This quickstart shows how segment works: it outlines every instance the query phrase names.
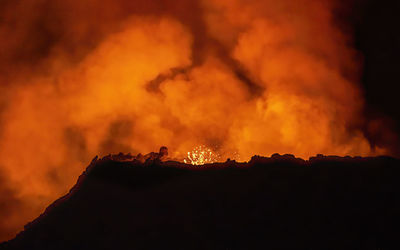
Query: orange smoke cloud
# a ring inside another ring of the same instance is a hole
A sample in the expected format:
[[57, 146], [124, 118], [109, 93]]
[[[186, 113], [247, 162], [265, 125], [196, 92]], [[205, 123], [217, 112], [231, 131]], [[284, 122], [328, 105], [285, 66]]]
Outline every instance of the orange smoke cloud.
[[360, 114], [363, 106], [362, 97], [356, 81], [359, 68], [356, 53], [348, 44], [352, 41], [336, 27], [332, 15], [334, 1], [251, 1], [238, 0], [168, 1], [103, 1], [100, 7], [97, 1], [26, 1], [24, 7], [7, 2], [3, 8], [4, 18], [0, 24], [1, 46], [5, 56], [0, 63], [4, 73], [2, 77], [0, 163], [3, 179], [7, 179], [7, 186], [0, 190], [12, 190], [15, 209], [1, 216], [7, 223], [0, 224], [0, 239], [10, 238], [23, 224], [35, 217], [53, 200], [68, 190], [93, 155], [123, 152], [139, 153], [157, 150], [160, 145], [168, 145], [172, 157], [183, 158], [193, 147], [206, 144], [224, 158], [239, 154], [241, 160], [248, 160], [253, 154], [291, 153], [301, 157], [308, 157], [318, 153], [344, 155], [371, 155], [391, 152], [386, 149], [372, 149], [359, 127], [364, 121]]

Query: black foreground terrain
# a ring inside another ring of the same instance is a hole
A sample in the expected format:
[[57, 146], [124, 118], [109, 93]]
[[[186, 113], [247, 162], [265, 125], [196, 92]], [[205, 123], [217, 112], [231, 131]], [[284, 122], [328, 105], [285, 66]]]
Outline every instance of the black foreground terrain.
[[241, 164], [232, 161], [200, 167], [192, 167], [181, 163], [152, 161], [143, 164], [136, 161], [126, 162], [116, 161], [109, 158], [93, 161], [67, 196], [60, 198], [13, 240], [0, 245], [0, 249], [53, 249], [57, 250], [72, 249], [271, 249], [400, 249], [400, 161], [389, 157], [363, 158], [316, 157], [306, 161], [289, 156], [275, 155], [271, 158], [253, 157], [249, 163]]

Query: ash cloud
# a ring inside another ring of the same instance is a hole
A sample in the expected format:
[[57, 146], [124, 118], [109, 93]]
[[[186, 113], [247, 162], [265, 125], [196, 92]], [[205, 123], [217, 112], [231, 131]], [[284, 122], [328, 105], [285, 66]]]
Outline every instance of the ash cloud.
[[7, 180], [7, 175], [6, 177], [0, 168], [0, 209], [2, 218], [0, 222], [0, 240], [2, 241], [14, 237], [16, 232], [21, 229], [17, 217], [16, 211], [21, 211], [25, 209], [30, 209], [25, 202], [18, 198], [18, 191], [13, 189], [9, 184]]

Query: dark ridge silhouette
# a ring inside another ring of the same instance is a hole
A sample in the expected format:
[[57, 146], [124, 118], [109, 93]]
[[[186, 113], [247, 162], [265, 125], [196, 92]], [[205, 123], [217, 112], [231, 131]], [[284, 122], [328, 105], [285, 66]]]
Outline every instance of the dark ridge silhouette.
[[255, 156], [247, 163], [227, 162], [210, 164], [199, 167], [172, 161], [161, 161], [158, 156], [143, 161], [129, 155], [120, 154], [99, 159], [95, 158], [68, 194], [56, 201], [12, 240], [0, 244], [0, 249], [75, 249], [291, 249], [400, 249], [400, 181], [400, 160], [388, 157], [342, 157], [318, 155], [306, 161], [293, 156], [273, 154], [270, 158]]

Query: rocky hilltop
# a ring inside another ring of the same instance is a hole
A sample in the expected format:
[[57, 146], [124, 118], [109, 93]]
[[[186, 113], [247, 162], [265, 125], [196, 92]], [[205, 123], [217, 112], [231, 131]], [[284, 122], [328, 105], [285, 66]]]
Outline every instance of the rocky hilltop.
[[95, 158], [68, 194], [56, 201], [38, 218], [25, 226], [24, 230], [13, 239], [0, 245], [1, 249], [199, 249], [398, 249], [400, 228], [400, 161], [389, 157], [340, 157], [319, 155], [306, 161], [290, 155], [274, 155], [270, 157], [255, 156], [247, 163], [228, 162], [196, 166], [160, 159], [163, 155], [158, 154], [145, 160], [121, 154], [99, 159]]

